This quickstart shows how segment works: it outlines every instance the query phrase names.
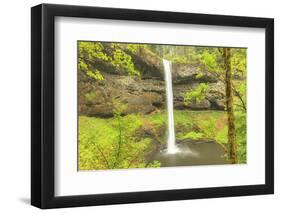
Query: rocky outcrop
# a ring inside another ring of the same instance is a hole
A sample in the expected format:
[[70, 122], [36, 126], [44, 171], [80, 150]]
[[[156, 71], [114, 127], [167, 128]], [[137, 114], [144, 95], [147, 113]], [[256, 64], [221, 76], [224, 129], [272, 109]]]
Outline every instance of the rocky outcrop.
[[[91, 116], [108, 117], [113, 116], [114, 105], [116, 101], [124, 105], [125, 107], [123, 114], [137, 113], [148, 114], [166, 107], [166, 103], [165, 82], [162, 80], [144, 79], [140, 79], [136, 77], [117, 75], [112, 75], [103, 73], [105, 80], [98, 82], [88, 82], [80, 83], [79, 88], [79, 113], [85, 115]], [[180, 110], [186, 109], [201, 110], [209, 109], [224, 110], [224, 103], [223, 96], [221, 93], [222, 89], [220, 83], [210, 83], [210, 91], [202, 102], [196, 103], [192, 103], [186, 106], [184, 103], [184, 95], [186, 92], [191, 90], [199, 84], [197, 83], [192, 83], [188, 84], [174, 84], [173, 88], [174, 98], [174, 108]]]
[[[123, 105], [122, 114], [139, 113], [143, 114], [147, 114], [152, 112], [160, 108], [164, 108], [165, 100], [165, 85], [164, 81], [156, 80], [143, 80], [136, 77], [129, 76], [113, 75], [103, 73], [105, 80], [100, 82], [90, 83], [81, 83], [79, 90], [79, 113], [84, 114], [90, 116], [111, 117], [116, 106], [114, 105]], [[93, 98], [86, 98], [91, 95], [86, 94], [92, 94]]]
[[[188, 84], [192, 83], [201, 82], [216, 83], [217, 81], [217, 79], [216, 79], [207, 72], [203, 70], [202, 69], [200, 64], [178, 64], [174, 63], [176, 64], [172, 64], [173, 76], [172, 74], [173, 80], [173, 84]], [[198, 75], [199, 71], [202, 75], [203, 76], [198, 77]]]
[[[138, 113], [147, 114], [158, 111], [166, 108], [166, 100], [165, 83], [163, 75], [163, 70], [162, 59], [143, 49], [135, 53], [133, 57], [134, 63], [137, 69], [141, 71], [141, 78], [136, 76], [129, 76], [124, 72], [117, 72], [111, 67], [105, 64], [97, 64], [104, 78], [104, 81], [95, 81], [87, 77], [84, 73], [80, 72], [78, 76], [79, 80], [79, 114], [82, 115], [102, 117], [112, 117], [116, 108], [122, 107], [122, 114]], [[219, 82], [206, 72], [201, 70], [202, 75], [198, 79], [198, 65], [172, 64], [173, 89], [174, 99], [174, 108], [180, 110], [186, 109], [201, 110], [213, 109], [218, 110], [224, 110], [224, 85]], [[193, 102], [188, 105], [184, 105], [184, 94], [189, 91], [195, 88], [198, 84], [206, 81], [209, 85], [209, 89], [205, 99], [197, 103]]]
[[136, 68], [136, 69], [141, 71], [142, 77], [144, 79], [164, 79], [164, 73], [162, 60], [158, 56], [154, 54], [150, 51], [144, 48], [140, 48], [134, 53], [129, 53], [132, 55], [132, 59]]

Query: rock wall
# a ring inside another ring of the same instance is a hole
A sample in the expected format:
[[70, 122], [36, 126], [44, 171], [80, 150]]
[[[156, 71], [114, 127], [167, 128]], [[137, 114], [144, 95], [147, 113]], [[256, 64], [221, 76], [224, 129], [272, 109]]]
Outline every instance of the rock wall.
[[[145, 114], [153, 113], [166, 108], [166, 103], [165, 82], [164, 80], [162, 60], [157, 57], [147, 53], [142, 50], [133, 55], [133, 59], [137, 69], [141, 70], [142, 74], [142, 78], [127, 75], [123, 72], [119, 73], [114, 71], [110, 68], [99, 64], [99, 68], [105, 80], [101, 81], [95, 81], [86, 77], [84, 73], [79, 72], [78, 76], [79, 80], [79, 114], [82, 115], [102, 117], [112, 117], [116, 104], [120, 104], [126, 106], [122, 114], [138, 113]], [[203, 76], [200, 78], [195, 77], [198, 75], [197, 65], [173, 64], [172, 68], [174, 103], [174, 108], [180, 110], [188, 109], [199, 110], [206, 110], [211, 109], [220, 110], [224, 110], [224, 86], [206, 72], [202, 72]], [[186, 106], [184, 103], [184, 94], [194, 88], [201, 82], [209, 82], [209, 90], [205, 99], [199, 103], [192, 103]]]

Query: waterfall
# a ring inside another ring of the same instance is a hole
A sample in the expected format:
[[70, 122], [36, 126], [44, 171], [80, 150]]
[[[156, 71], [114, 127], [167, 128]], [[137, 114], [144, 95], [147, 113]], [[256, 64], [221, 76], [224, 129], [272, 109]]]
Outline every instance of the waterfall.
[[171, 154], [176, 152], [177, 150], [175, 143], [175, 134], [174, 123], [173, 104], [173, 95], [172, 80], [171, 65], [170, 61], [163, 59], [164, 71], [165, 77], [166, 93], [168, 121], [168, 131], [167, 148], [167, 152]]

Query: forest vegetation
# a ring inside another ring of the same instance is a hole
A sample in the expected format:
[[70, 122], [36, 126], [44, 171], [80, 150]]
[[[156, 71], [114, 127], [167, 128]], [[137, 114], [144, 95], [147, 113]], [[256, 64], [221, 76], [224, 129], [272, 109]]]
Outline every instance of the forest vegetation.
[[[246, 113], [247, 109], [246, 96], [246, 57], [247, 49], [243, 48], [213, 47], [173, 45], [138, 44], [82, 41], [78, 41], [77, 45], [78, 51], [78, 133], [78, 170], [85, 170], [143, 168], [152, 168], [166, 166], [154, 156], [166, 148], [167, 132], [167, 115], [165, 95], [165, 84], [163, 76], [163, 69], [162, 58], [171, 61], [173, 79], [175, 132], [177, 144], [190, 144], [213, 143], [219, 146], [222, 151], [220, 157], [228, 164], [246, 163]], [[213, 164], [206, 162], [202, 164]], [[186, 165], [192, 165], [187, 162]]]

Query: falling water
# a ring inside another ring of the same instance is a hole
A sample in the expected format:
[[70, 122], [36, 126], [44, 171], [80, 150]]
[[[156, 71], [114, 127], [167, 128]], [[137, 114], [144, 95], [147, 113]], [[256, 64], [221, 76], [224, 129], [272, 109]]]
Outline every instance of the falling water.
[[165, 76], [166, 92], [167, 105], [168, 117], [168, 133], [167, 148], [167, 152], [171, 154], [177, 152], [177, 149], [175, 143], [175, 134], [174, 123], [173, 104], [173, 97], [172, 82], [171, 65], [170, 61], [163, 59], [164, 71]]

